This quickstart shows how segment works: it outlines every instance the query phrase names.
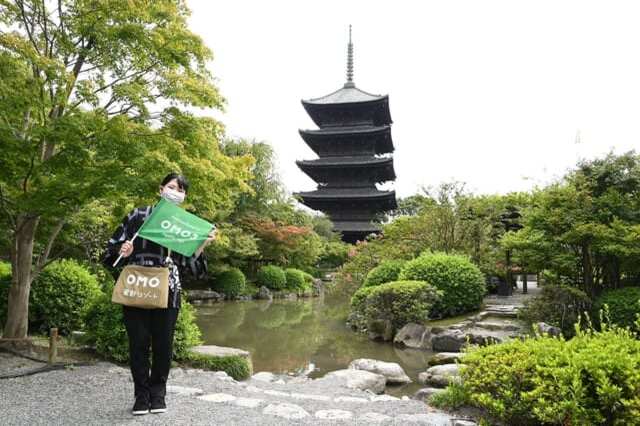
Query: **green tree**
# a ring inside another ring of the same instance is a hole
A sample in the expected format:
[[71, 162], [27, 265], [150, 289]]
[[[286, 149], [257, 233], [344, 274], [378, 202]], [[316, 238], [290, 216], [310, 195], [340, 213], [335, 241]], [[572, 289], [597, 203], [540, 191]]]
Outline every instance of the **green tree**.
[[191, 177], [193, 184], [191, 203], [204, 216], [217, 220], [232, 210], [237, 194], [248, 189], [250, 159], [225, 157], [218, 149], [223, 127], [214, 120], [196, 117], [180, 109], [188, 106], [222, 108], [223, 101], [205, 67], [212, 53], [187, 26], [188, 10], [184, 1], [90, 0], [49, 2], [0, 0], [0, 138], [2, 150], [0, 161], [0, 206], [10, 231], [13, 274], [4, 337], [19, 338], [27, 335], [28, 302], [31, 282], [51, 259], [57, 237], [74, 214], [95, 200], [110, 199], [121, 218], [131, 201], [150, 201], [149, 196], [157, 191], [157, 182], [169, 170], [179, 170]]

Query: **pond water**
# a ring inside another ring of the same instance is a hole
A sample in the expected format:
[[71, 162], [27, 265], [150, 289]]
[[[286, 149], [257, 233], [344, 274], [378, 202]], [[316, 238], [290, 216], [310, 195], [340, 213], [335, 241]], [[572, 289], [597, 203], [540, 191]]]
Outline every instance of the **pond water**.
[[202, 331], [204, 343], [244, 349], [251, 353], [255, 372], [266, 371], [282, 374], [299, 374], [310, 371], [308, 377], [319, 378], [328, 372], [346, 368], [353, 359], [368, 358], [397, 363], [401, 365], [414, 383], [402, 386], [387, 387], [387, 393], [398, 396], [411, 395], [422, 386], [417, 383], [418, 374], [426, 370], [427, 361], [434, 353], [412, 349], [400, 349], [388, 343], [370, 341], [365, 335], [351, 331], [345, 324], [349, 309], [348, 300], [343, 296], [330, 296], [294, 301], [286, 300], [226, 302], [197, 307], [197, 323]]

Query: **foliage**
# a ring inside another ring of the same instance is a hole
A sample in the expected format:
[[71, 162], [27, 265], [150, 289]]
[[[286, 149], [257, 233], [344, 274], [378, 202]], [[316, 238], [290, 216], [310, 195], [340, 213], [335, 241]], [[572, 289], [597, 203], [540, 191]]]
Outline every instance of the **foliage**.
[[319, 264], [327, 268], [336, 268], [342, 265], [347, 260], [350, 246], [349, 244], [339, 241], [325, 241], [322, 253], [319, 259]]
[[9, 287], [11, 284], [11, 264], [7, 262], [0, 261], [0, 326], [2, 326], [6, 319], [7, 298], [8, 298]]
[[460, 408], [470, 399], [466, 389], [463, 384], [452, 381], [443, 392], [439, 392], [432, 395], [427, 402], [432, 406], [437, 408], [450, 410], [454, 410]]
[[282, 290], [286, 288], [287, 284], [286, 279], [286, 275], [283, 269], [277, 266], [273, 265], [267, 265], [260, 268], [257, 277], [257, 281], [259, 285], [264, 286], [270, 289], [277, 290]]
[[363, 283], [363, 287], [375, 286], [393, 281], [397, 281], [402, 268], [406, 262], [398, 260], [387, 260], [382, 262], [376, 267], [369, 271]]
[[636, 322], [640, 317], [640, 287], [628, 287], [624, 288], [608, 290], [598, 297], [594, 303], [592, 319], [600, 320], [600, 311], [606, 311], [606, 318], [608, 322], [615, 324], [621, 327], [628, 327], [640, 331]]
[[214, 289], [219, 291], [229, 298], [233, 298], [236, 297], [244, 292], [246, 284], [246, 280], [242, 271], [237, 268], [232, 268], [220, 273], [217, 277], [214, 283]]
[[[212, 53], [187, 26], [189, 12], [184, 1], [159, 0], [154, 2], [117, 0], [108, 2], [42, 2], [29, 0], [0, 3], [0, 108], [0, 138], [2, 145], [0, 180], [2, 219], [7, 221], [13, 246], [18, 248], [13, 258], [17, 288], [28, 294], [30, 284], [51, 257], [57, 255], [66, 247], [56, 241], [76, 213], [97, 200], [116, 207], [115, 216], [123, 217], [126, 210], [156, 198], [158, 182], [170, 170], [180, 171], [190, 178], [192, 185], [187, 207], [194, 207], [201, 216], [217, 221], [229, 214], [238, 195], [248, 189], [250, 158], [231, 158], [220, 152], [218, 144], [224, 128], [214, 119], [194, 116], [190, 107], [222, 108], [223, 101], [206, 66]], [[22, 337], [26, 335], [26, 307], [17, 290], [9, 296], [9, 320], [5, 326], [5, 336]]]
[[352, 298], [352, 308], [358, 314], [362, 315], [367, 322], [378, 320], [389, 320], [396, 330], [411, 322], [421, 323], [427, 320], [431, 308], [440, 296], [440, 292], [430, 285], [422, 281], [395, 281], [372, 287], [365, 287], [357, 291]]
[[250, 363], [246, 358], [239, 356], [229, 356], [219, 357], [209, 356], [192, 352], [189, 352], [186, 357], [182, 360], [182, 363], [192, 368], [214, 371], [223, 371], [236, 380], [246, 380], [252, 375], [252, 368]]
[[72, 331], [82, 328], [83, 324], [82, 320], [86, 307], [100, 295], [100, 287], [96, 278], [84, 267], [73, 260], [60, 260], [52, 263], [45, 268], [34, 283], [31, 290], [29, 319], [32, 330], [46, 332], [52, 327], [57, 327], [61, 334], [66, 334]]
[[575, 329], [574, 325], [580, 321], [584, 313], [590, 311], [591, 306], [591, 302], [588, 296], [582, 291], [575, 288], [563, 285], [552, 285], [548, 284], [543, 287], [539, 296], [525, 302], [525, 306], [519, 311], [519, 317], [530, 324], [534, 324], [538, 322], [544, 322], [550, 325], [558, 327], [562, 330], [564, 336], [569, 337], [573, 336]]
[[[91, 304], [84, 317], [88, 341], [94, 345], [97, 353], [119, 362], [125, 362], [129, 360], [128, 338], [124, 323], [122, 306], [111, 302], [111, 289], [104, 293]], [[178, 360], [187, 359], [191, 347], [201, 344], [201, 333], [195, 322], [195, 310], [187, 301], [182, 300], [174, 334], [173, 358]]]
[[622, 425], [636, 424], [640, 414], [640, 341], [636, 340], [630, 332], [616, 328], [605, 328], [602, 332], [578, 331], [577, 336], [570, 340], [546, 337], [532, 338], [472, 349], [465, 357], [465, 365], [462, 369], [463, 382], [470, 404], [483, 408], [507, 424], [530, 425], [556, 424], [561, 425], [575, 424], [586, 425], [599, 424]]
[[304, 272], [300, 270], [293, 268], [288, 268], [285, 270], [286, 282], [286, 288], [290, 290], [296, 290], [301, 291], [308, 290], [310, 287], [305, 279]]
[[430, 314], [432, 318], [439, 318], [453, 316], [472, 311], [479, 308], [486, 292], [485, 281], [481, 272], [466, 256], [425, 252], [417, 258], [406, 263], [400, 274], [400, 280], [416, 280], [425, 281], [442, 291], [443, 295], [433, 308]]

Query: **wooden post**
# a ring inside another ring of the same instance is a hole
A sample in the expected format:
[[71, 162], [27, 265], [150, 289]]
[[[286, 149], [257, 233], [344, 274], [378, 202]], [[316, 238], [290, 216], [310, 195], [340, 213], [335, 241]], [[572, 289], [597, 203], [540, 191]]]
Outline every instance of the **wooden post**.
[[50, 330], [49, 351], [48, 364], [52, 364], [56, 362], [57, 352], [58, 329], [56, 328], [51, 328]]
[[524, 270], [523, 273], [523, 279], [522, 290], [523, 294], [527, 294], [527, 279], [528, 279], [526, 270]]

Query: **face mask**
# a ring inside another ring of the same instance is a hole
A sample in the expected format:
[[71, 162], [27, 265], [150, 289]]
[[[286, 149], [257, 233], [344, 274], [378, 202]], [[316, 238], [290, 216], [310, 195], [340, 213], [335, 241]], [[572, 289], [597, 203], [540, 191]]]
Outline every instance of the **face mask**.
[[168, 201], [169, 201], [175, 204], [180, 204], [184, 201], [185, 195], [185, 193], [173, 190], [169, 188], [165, 188], [162, 192], [161, 196]]

